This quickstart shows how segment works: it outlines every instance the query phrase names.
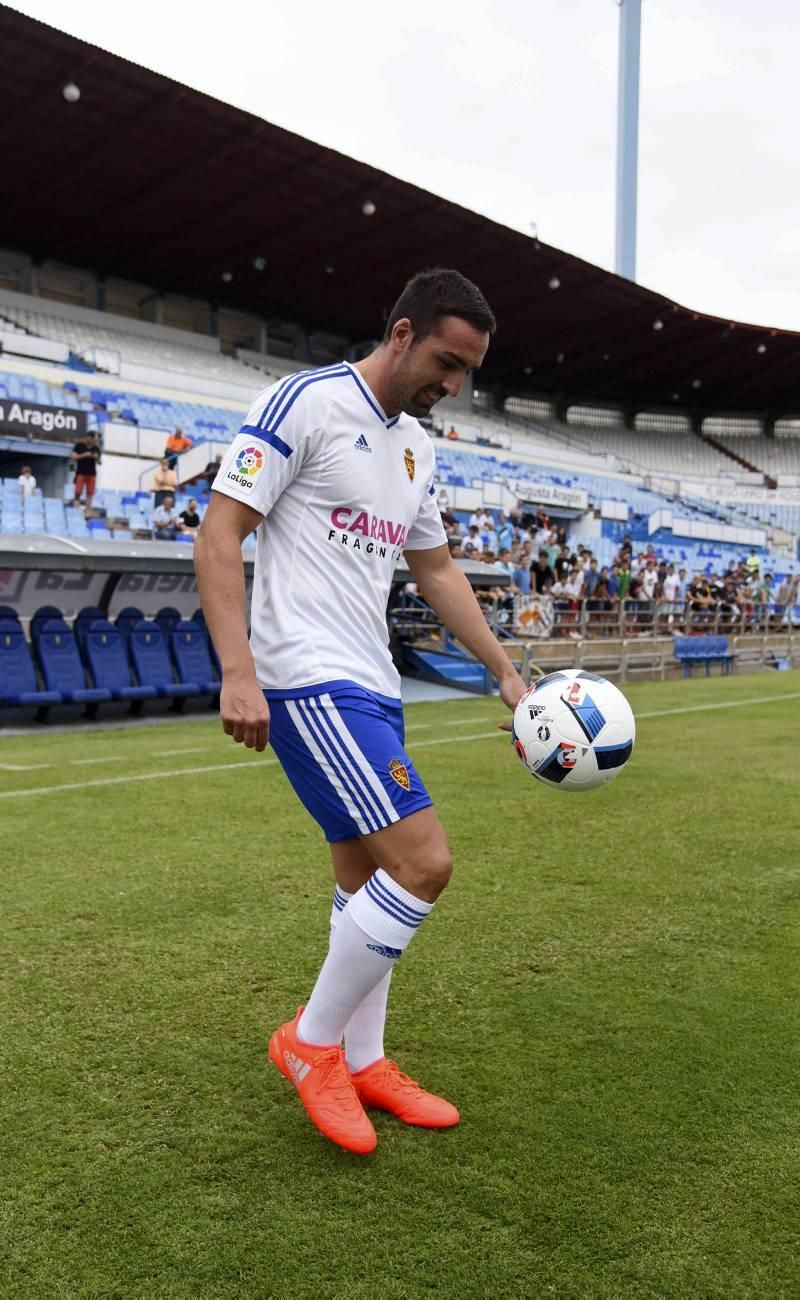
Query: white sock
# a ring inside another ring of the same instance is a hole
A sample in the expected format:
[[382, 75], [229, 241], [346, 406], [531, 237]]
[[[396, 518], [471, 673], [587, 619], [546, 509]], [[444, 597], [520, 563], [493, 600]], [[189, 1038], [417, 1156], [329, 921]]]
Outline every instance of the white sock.
[[[345, 1053], [349, 1069], [354, 1072], [364, 1069], [384, 1056], [384, 1036], [389, 990], [393, 969], [392, 965], [379, 982], [355, 1010], [344, 1031]], [[353, 895], [335, 885], [334, 895], [330, 921], [331, 941], [338, 920]]]
[[338, 1045], [354, 1012], [393, 967], [433, 905], [417, 898], [397, 884], [386, 872], [379, 868], [363, 887], [355, 893], [338, 917], [328, 954], [307, 1005], [298, 1023], [297, 1032], [300, 1040], [319, 1046]]

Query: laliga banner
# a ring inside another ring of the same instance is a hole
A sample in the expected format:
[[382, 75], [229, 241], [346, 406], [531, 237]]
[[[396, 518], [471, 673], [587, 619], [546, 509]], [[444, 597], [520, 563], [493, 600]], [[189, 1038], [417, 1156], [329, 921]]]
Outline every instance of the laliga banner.
[[519, 636], [543, 638], [550, 636], [553, 624], [553, 599], [547, 596], [517, 596], [514, 600], [514, 631]]
[[61, 407], [47, 406], [30, 402], [2, 399], [0, 403], [0, 430], [8, 433], [24, 435], [34, 433], [39, 436], [45, 435], [71, 440], [86, 433], [87, 425], [86, 411]]
[[571, 509], [588, 509], [588, 493], [583, 489], [563, 488], [551, 483], [543, 484], [520, 481], [516, 485], [516, 495], [523, 501], [539, 505], [560, 506]]

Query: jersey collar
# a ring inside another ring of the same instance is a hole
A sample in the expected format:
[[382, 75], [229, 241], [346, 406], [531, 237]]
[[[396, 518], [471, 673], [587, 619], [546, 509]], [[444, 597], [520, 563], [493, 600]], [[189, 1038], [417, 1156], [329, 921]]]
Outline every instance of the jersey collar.
[[391, 428], [396, 425], [400, 417], [399, 415], [388, 418], [374, 395], [367, 385], [358, 371], [349, 363], [345, 361], [343, 364], [347, 367], [351, 377], [355, 382], [364, 399], [386, 428]]

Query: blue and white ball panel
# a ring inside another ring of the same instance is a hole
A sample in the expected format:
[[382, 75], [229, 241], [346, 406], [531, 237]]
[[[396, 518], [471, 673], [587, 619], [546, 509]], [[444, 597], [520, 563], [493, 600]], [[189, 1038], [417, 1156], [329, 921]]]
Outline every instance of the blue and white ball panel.
[[404, 747], [404, 722], [401, 702], [379, 697], [348, 681], [314, 686], [288, 697], [276, 697], [272, 691], [266, 693], [270, 710], [270, 743], [294, 790], [331, 843], [372, 834], [433, 803]]

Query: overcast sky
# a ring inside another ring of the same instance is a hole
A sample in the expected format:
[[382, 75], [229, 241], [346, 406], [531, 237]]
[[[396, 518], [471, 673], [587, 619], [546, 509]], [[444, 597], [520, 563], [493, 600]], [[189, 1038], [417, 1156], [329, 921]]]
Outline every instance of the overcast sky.
[[[613, 269], [618, 10], [615, 0], [383, 0], [298, 0], [238, 0], [190, 5], [173, 0], [110, 4], [106, 0], [13, 0], [19, 10], [523, 231], [534, 221], [542, 240]], [[800, 0], [643, 0], [639, 177], [638, 280], [696, 309], [730, 317], [800, 330]]]

